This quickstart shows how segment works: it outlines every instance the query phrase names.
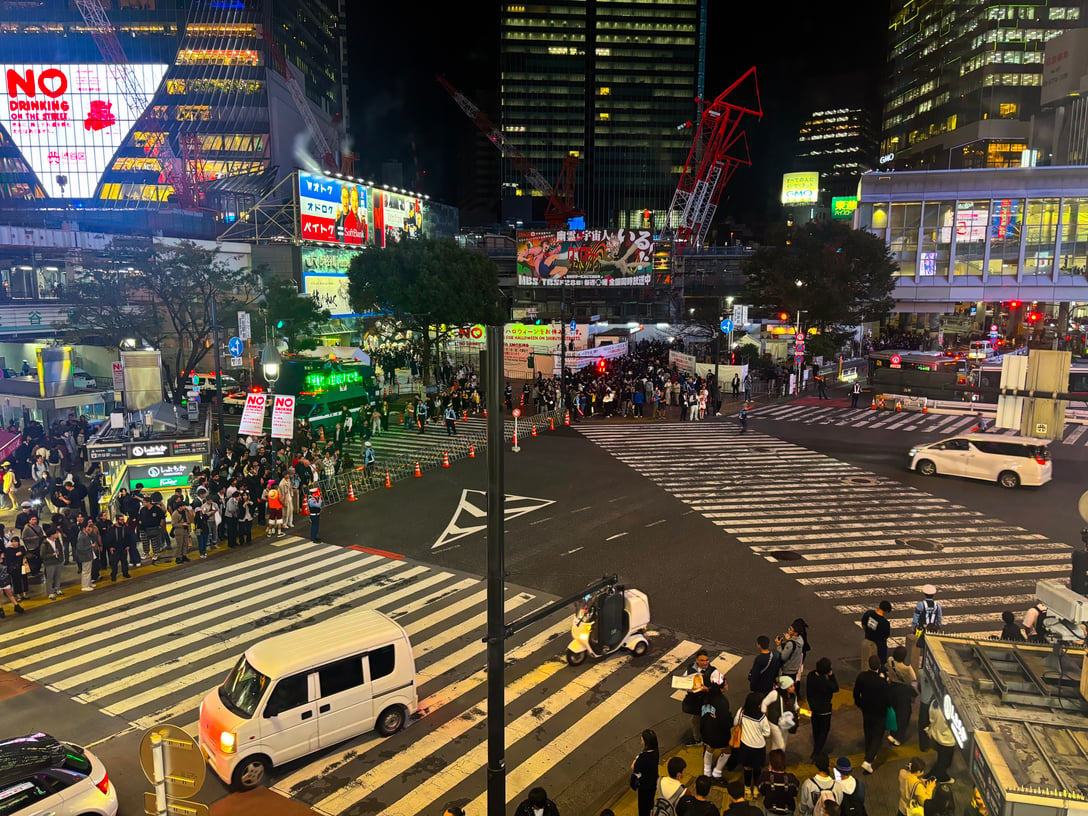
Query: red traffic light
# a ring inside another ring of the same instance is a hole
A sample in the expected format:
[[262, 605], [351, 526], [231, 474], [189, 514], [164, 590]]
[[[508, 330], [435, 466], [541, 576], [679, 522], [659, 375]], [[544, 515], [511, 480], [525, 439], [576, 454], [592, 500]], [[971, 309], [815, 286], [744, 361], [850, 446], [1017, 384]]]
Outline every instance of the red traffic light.
[[782, 321], [788, 321], [790, 315], [786, 312], [780, 312], [778, 316], [779, 320]]
[[1020, 302], [1016, 301], [1010, 301], [1010, 305], [1009, 303], [1011, 309], [1015, 309], [1019, 307], [1020, 306]]

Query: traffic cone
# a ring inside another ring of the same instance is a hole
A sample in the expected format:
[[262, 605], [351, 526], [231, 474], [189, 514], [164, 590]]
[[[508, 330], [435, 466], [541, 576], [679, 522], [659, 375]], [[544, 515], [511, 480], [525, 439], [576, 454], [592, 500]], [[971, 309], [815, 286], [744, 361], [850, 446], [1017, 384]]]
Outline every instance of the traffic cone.
[[564, 426], [570, 426], [571, 422], [570, 421], [570, 414], [569, 409], [565, 411]]
[[353, 488], [353, 484], [349, 482], [349, 490], [347, 498], [347, 502], [353, 502], [357, 501]]
[[483, 412], [483, 418], [487, 418], [487, 411], [486, 407], [484, 407]]
[[872, 400], [870, 410], [875, 410], [877, 407], [877, 401], [875, 395]]
[[325, 431], [324, 426], [319, 426], [320, 441], [323, 443], [326, 441]]
[[418, 478], [422, 478], [422, 472], [418, 460], [415, 465], [414, 477]]
[[536, 437], [538, 436], [536, 427], [535, 422], [534, 422], [531, 427], [531, 435], [532, 437]]
[[922, 412], [924, 414], [928, 414], [928, 406], [925, 402], [923, 403]]
[[468, 417], [468, 413], [467, 409], [463, 411], [463, 420], [466, 420], [467, 422]]
[[308, 496], [303, 496], [301, 501], [301, 505], [299, 509], [299, 515], [304, 516], [309, 516], [310, 514], [308, 510]]
[[400, 423], [403, 427], [406, 424], [406, 420], [405, 411], [400, 412]]
[[474, 447], [474, 443], [470, 442], [470, 446], [468, 452], [468, 458], [476, 458], [475, 450]]
[[450, 462], [448, 454], [448, 451], [444, 451], [443, 457], [442, 468], [450, 468]]
[[897, 400], [896, 402], [895, 409], [896, 412], [900, 412], [902, 409], [902, 404], [901, 400]]
[[554, 417], [549, 417], [549, 430], [553, 431], [555, 430]]
[[387, 469], [385, 477], [385, 488], [392, 488], [392, 483], [388, 469]]

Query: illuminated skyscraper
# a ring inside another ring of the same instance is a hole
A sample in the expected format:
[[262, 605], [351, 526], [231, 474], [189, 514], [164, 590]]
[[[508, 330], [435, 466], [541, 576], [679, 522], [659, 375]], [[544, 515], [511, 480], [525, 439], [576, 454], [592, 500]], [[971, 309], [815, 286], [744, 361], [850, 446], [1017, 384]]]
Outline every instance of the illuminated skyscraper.
[[883, 111], [881, 154], [895, 154], [894, 166], [898, 169], [944, 169], [1018, 166], [1032, 136], [1032, 116], [1039, 112], [1046, 42], [1066, 30], [1086, 25], [1088, 5], [1084, 0], [1056, 3], [1051, 0], [1027, 0], [1013, 4], [991, 0], [893, 0], [889, 28], [888, 82]]
[[[693, 99], [702, 92], [706, 0], [550, 0], [541, 4], [504, 3], [501, 24], [501, 128], [550, 182], [558, 179], [563, 159], [573, 152], [581, 159], [575, 195], [591, 226], [661, 226], [694, 134], [681, 126], [697, 116]], [[516, 168], [506, 162], [502, 178], [504, 195], [533, 194]]]
[[[305, 121], [280, 70], [282, 53], [317, 121], [330, 132], [325, 137], [336, 148], [335, 126], [346, 116], [342, 0], [101, 0], [129, 64], [123, 68], [106, 63], [75, 3], [64, 0], [44, 0], [34, 3], [6, 2], [0, 29], [0, 91], [6, 96], [0, 116], [0, 206], [10, 208], [43, 199], [69, 200], [83, 208], [127, 206], [168, 207], [177, 203], [154, 144], [165, 136], [195, 186], [227, 193], [241, 180], [250, 193], [264, 189], [298, 165], [303, 153], [297, 135], [308, 133]], [[139, 94], [126, 93], [118, 72], [131, 75]], [[148, 104], [138, 110], [140, 95]]]
[[794, 170], [820, 172], [820, 193], [832, 197], [855, 196], [861, 174], [873, 168], [876, 162], [877, 140], [868, 111], [863, 108], [843, 107], [823, 109], [812, 113], [801, 125]]

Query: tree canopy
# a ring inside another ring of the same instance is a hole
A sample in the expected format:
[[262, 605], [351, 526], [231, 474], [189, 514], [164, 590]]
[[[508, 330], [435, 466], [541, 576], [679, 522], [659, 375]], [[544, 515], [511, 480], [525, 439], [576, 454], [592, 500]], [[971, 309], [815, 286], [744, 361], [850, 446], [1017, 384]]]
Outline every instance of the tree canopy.
[[288, 353], [292, 353], [315, 348], [318, 341], [312, 336], [322, 324], [329, 320], [331, 312], [318, 306], [313, 299], [300, 295], [294, 282], [283, 278], [266, 275], [264, 297], [268, 324], [274, 335], [286, 339]]
[[504, 323], [506, 316], [498, 283], [498, 270], [493, 261], [484, 254], [464, 249], [451, 239], [420, 239], [403, 241], [383, 249], [369, 249], [353, 258], [349, 270], [349, 297], [354, 311], [386, 313], [403, 329], [412, 331], [413, 339], [423, 356], [425, 377], [431, 377], [432, 346], [454, 327], [478, 324], [492, 325]]
[[72, 287], [75, 303], [65, 329], [69, 338], [77, 341], [91, 334], [116, 346], [128, 337], [163, 350], [166, 376], [175, 383], [174, 394], [181, 395], [186, 372], [195, 369], [211, 351], [211, 304], [214, 297], [220, 323], [231, 311], [251, 307], [256, 300], [259, 277], [249, 269], [239, 269], [226, 262], [218, 250], [201, 247], [189, 240], [167, 245], [138, 240], [121, 239], [111, 243], [109, 255], [125, 264], [123, 269], [88, 270]]
[[802, 310], [802, 324], [824, 331], [888, 318], [895, 301], [892, 295], [898, 265], [882, 240], [868, 232], [831, 221], [813, 221], [793, 231], [789, 242], [761, 248], [745, 263], [746, 297], [755, 307], [787, 311], [792, 317]]

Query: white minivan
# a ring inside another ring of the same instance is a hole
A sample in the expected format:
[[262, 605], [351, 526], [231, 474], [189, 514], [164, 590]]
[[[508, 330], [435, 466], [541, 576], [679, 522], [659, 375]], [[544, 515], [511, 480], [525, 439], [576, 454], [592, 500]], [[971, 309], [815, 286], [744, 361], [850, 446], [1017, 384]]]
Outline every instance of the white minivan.
[[1022, 485], [1038, 486], [1052, 480], [1052, 464], [1048, 440], [1017, 436], [1007, 436], [981, 433], [964, 435], [912, 448], [910, 452], [910, 469], [926, 476], [939, 474], [994, 481], [1007, 488], [1014, 488]]
[[244, 790], [258, 786], [266, 779], [269, 769], [376, 729], [384, 737], [399, 731], [418, 707], [414, 657], [406, 630], [382, 613], [366, 609], [343, 614], [318, 624], [268, 638], [247, 649], [221, 686], [207, 694], [200, 706], [199, 743], [208, 762], [222, 781]]

